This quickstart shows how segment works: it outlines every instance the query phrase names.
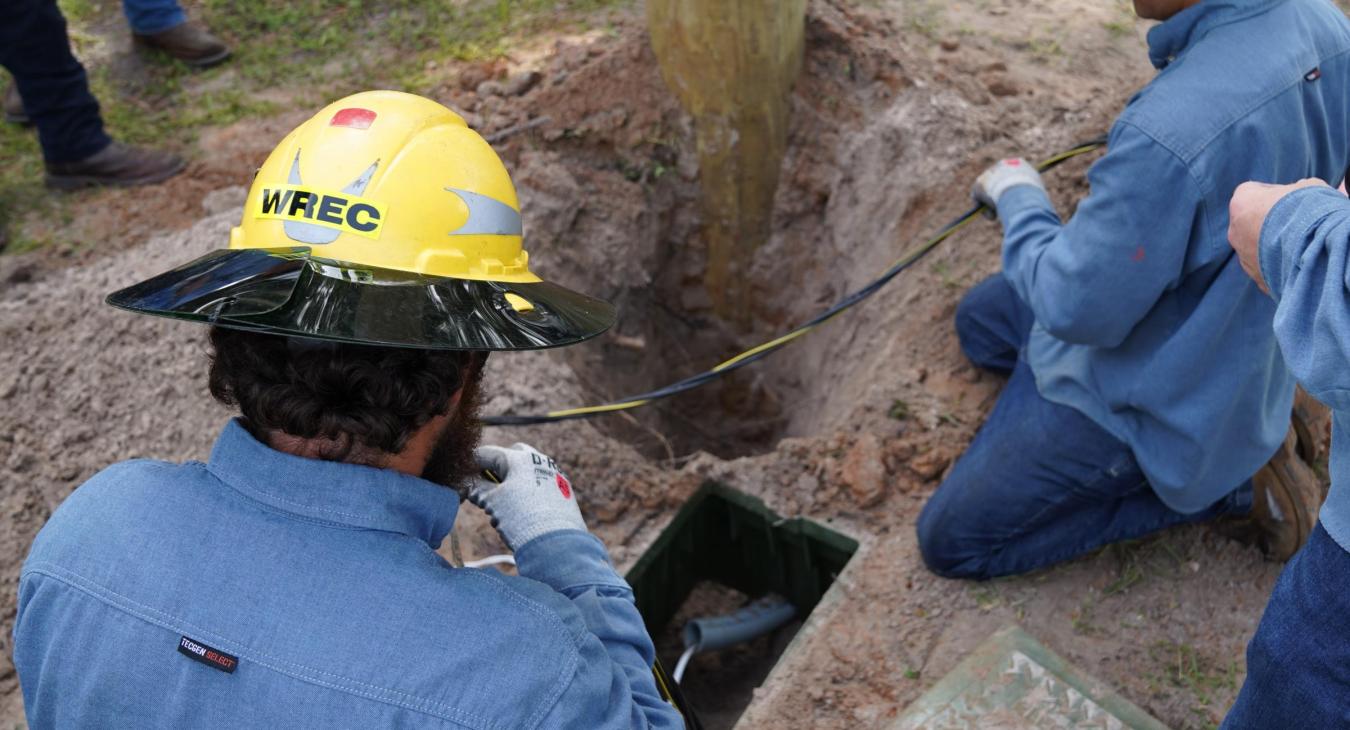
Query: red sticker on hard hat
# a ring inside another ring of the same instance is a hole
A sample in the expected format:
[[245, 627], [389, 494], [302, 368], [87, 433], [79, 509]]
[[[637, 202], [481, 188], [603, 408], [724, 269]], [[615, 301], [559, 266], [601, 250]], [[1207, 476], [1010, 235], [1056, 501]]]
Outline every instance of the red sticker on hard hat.
[[571, 494], [570, 484], [568, 481], [562, 474], [557, 474], [556, 479], [558, 488], [565, 499], [571, 499]]
[[1012, 158], [1004, 160], [1004, 164], [1011, 167], [1015, 167], [1020, 166], [1021, 160], [1017, 158]]
[[330, 121], [330, 126], [345, 127], [364, 130], [369, 128], [377, 116], [376, 112], [362, 108], [345, 108], [337, 112]]

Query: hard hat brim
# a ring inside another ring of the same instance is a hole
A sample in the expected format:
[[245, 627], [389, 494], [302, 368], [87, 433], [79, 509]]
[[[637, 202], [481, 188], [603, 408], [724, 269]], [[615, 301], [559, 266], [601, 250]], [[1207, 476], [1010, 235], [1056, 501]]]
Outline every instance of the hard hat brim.
[[221, 250], [107, 296], [108, 304], [131, 311], [265, 333], [370, 345], [445, 350], [498, 351], [544, 349], [578, 343], [604, 332], [616, 321], [611, 304], [548, 282], [516, 283], [430, 276], [318, 258], [309, 247]]

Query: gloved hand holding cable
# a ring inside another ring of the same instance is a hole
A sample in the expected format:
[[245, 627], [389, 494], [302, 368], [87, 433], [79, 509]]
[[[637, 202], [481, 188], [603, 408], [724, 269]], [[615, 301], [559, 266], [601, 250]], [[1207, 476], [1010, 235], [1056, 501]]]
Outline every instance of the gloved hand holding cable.
[[587, 530], [569, 481], [558, 469], [553, 459], [523, 443], [516, 443], [511, 447], [483, 446], [474, 451], [480, 466], [500, 481], [494, 481], [486, 475], [477, 476], [469, 486], [468, 499], [487, 513], [507, 546], [514, 551], [535, 538], [558, 530]]
[[1007, 158], [996, 163], [979, 176], [972, 190], [972, 198], [987, 209], [986, 215], [991, 219], [997, 217], [997, 205], [1000, 198], [1007, 190], [1020, 185], [1030, 185], [1045, 190], [1045, 186], [1040, 174], [1034, 165], [1021, 158]]

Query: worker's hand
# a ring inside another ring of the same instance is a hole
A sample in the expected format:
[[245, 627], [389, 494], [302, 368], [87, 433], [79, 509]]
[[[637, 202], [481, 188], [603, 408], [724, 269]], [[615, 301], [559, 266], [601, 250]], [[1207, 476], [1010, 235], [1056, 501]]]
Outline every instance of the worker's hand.
[[1009, 158], [996, 163], [979, 176], [972, 190], [972, 196], [977, 203], [984, 205], [987, 209], [987, 216], [991, 218], [996, 217], [998, 200], [1007, 190], [1020, 185], [1030, 185], [1045, 191], [1045, 186], [1039, 173], [1031, 163], [1021, 158]]
[[1297, 189], [1314, 186], [1328, 186], [1321, 179], [1309, 178], [1290, 185], [1277, 185], [1255, 182], [1246, 182], [1237, 187], [1230, 201], [1228, 237], [1230, 244], [1237, 254], [1242, 267], [1263, 292], [1270, 293], [1260, 270], [1259, 246], [1262, 228], [1265, 220], [1271, 210], [1280, 199]]
[[476, 476], [469, 487], [469, 500], [484, 510], [492, 519], [492, 523], [508, 546], [514, 551], [533, 539], [547, 533], [563, 530], [587, 530], [570, 484], [552, 459], [526, 444], [516, 443], [510, 449], [494, 446], [479, 447], [475, 452], [479, 465], [493, 474], [501, 483], [495, 482], [483, 475]]

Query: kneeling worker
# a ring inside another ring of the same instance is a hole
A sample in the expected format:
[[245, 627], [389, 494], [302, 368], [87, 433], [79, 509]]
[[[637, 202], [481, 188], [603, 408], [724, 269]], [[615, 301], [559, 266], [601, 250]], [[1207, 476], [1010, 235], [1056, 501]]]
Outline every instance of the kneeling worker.
[[[488, 351], [561, 347], [595, 336], [614, 322], [610, 305], [542, 281], [528, 270], [516, 195], [505, 168], [486, 142], [451, 111], [427, 99], [395, 92], [368, 92], [333, 103], [288, 135], [260, 169], [229, 247], [110, 296], [110, 303], [133, 311], [211, 323], [211, 394], [243, 414], [226, 426], [207, 463], [126, 462], [106, 469], [73, 492], [38, 535], [22, 573], [13, 651], [31, 727], [224, 727], [682, 728], [679, 712], [662, 699], [651, 671], [655, 653], [627, 586], [583, 521], [570, 484], [552, 460], [526, 446], [476, 448], [478, 387]], [[521, 577], [450, 566], [434, 552], [453, 525], [462, 491], [486, 511], [515, 555]]]
[[1295, 386], [1270, 329], [1275, 306], [1249, 281], [1224, 238], [1229, 199], [1237, 185], [1250, 179], [1293, 180], [1313, 174], [1339, 181], [1350, 158], [1345, 131], [1350, 124], [1350, 20], [1324, 0], [1200, 2], [1196, 0], [1134, 0], [1139, 15], [1164, 21], [1148, 33], [1149, 55], [1160, 73], [1128, 103], [1111, 130], [1108, 153], [1088, 173], [1092, 192], [1063, 224], [1034, 168], [1016, 159], [997, 164], [978, 180], [974, 194], [1003, 221], [1002, 272], [971, 290], [956, 313], [961, 348], [977, 366], [1011, 374], [988, 420], [922, 511], [916, 532], [929, 568], [946, 577], [982, 579], [1031, 571], [1173, 526], [1218, 518], [1247, 531], [1275, 559], [1286, 560], [1309, 538], [1323, 494], [1311, 465], [1321, 445], [1304, 407], [1291, 431]]

